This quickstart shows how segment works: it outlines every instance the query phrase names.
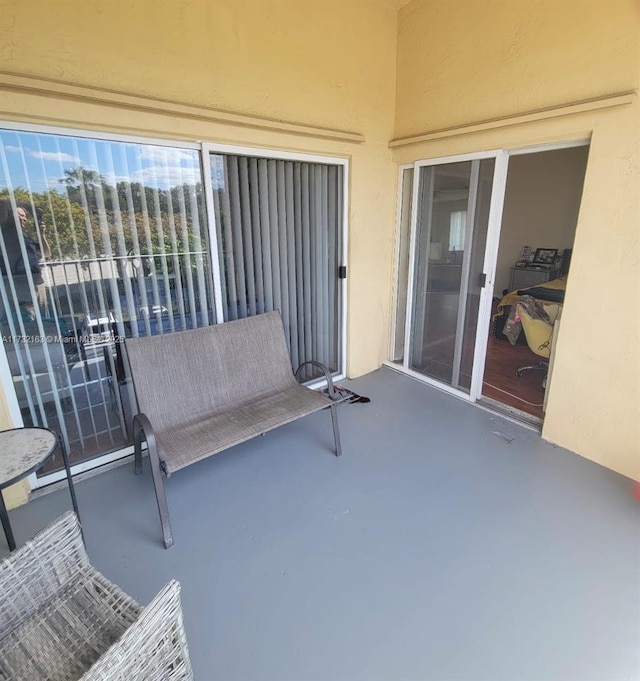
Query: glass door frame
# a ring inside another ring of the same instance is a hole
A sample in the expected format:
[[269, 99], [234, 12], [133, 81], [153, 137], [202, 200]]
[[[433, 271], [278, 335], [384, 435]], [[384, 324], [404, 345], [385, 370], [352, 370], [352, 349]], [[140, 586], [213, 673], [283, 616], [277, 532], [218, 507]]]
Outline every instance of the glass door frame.
[[[481, 152], [419, 160], [413, 164], [413, 193], [411, 203], [410, 247], [407, 300], [405, 319], [405, 339], [402, 371], [432, 386], [470, 402], [476, 402], [482, 392], [482, 381], [486, 356], [499, 241], [508, 167], [509, 153], [501, 148]], [[420, 169], [448, 164], [482, 160], [495, 159], [486, 243], [483, 262], [483, 270], [485, 281], [480, 298], [475, 342], [471, 385], [469, 394], [410, 368], [412, 345], [411, 330], [413, 321], [415, 280], [416, 274], [418, 215], [417, 211], [420, 192]], [[411, 167], [404, 164], [403, 168]]]
[[[411, 171], [411, 197], [413, 188], [414, 168], [414, 163], [407, 163], [398, 165], [397, 180], [397, 191], [395, 217], [396, 228], [394, 242], [392, 305], [392, 310], [389, 340], [389, 365], [397, 368], [398, 364], [393, 360], [399, 351], [398, 346], [398, 330], [402, 329], [402, 353], [404, 353], [405, 342], [404, 338], [405, 322], [402, 317], [406, 315], [406, 300], [404, 300], [404, 313], [400, 312], [401, 300], [407, 295], [408, 285], [403, 281], [401, 286], [402, 268], [402, 257], [406, 239], [410, 240], [411, 232], [410, 228], [411, 214], [411, 200], [406, 206], [404, 202], [406, 180], [405, 175], [406, 171]], [[406, 209], [408, 215], [409, 229], [405, 235], [403, 231], [403, 217]]]

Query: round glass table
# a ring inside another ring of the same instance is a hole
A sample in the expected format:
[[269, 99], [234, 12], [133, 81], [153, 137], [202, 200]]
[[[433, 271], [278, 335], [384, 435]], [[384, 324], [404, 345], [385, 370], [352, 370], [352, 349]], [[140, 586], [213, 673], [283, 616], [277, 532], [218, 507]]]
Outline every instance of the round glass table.
[[9, 548], [12, 552], [16, 547], [15, 541], [3, 497], [2, 490], [27, 477], [38, 470], [54, 455], [56, 448], [60, 447], [66, 473], [68, 486], [74, 510], [79, 519], [78, 507], [66, 449], [63, 439], [49, 429], [34, 427], [27, 427], [0, 431], [0, 517]]

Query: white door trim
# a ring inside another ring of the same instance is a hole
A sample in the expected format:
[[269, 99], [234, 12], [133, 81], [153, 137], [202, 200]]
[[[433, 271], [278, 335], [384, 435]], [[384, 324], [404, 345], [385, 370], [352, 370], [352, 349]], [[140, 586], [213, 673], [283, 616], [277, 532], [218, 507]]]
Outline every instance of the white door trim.
[[488, 336], [491, 317], [491, 309], [502, 220], [509, 156], [507, 152], [501, 151], [496, 155], [488, 224], [487, 241], [485, 247], [485, 256], [483, 266], [483, 271], [486, 276], [485, 285], [481, 293], [475, 342], [470, 397], [474, 402], [482, 395], [482, 386], [488, 341]]
[[339, 159], [343, 168], [343, 180], [342, 184], [343, 190], [343, 205], [342, 244], [341, 263], [346, 269], [347, 276], [343, 279], [339, 279], [338, 283], [342, 282], [340, 296], [341, 318], [340, 342], [341, 344], [341, 365], [339, 368], [339, 377], [335, 378], [338, 380], [347, 376], [347, 367], [348, 355], [347, 350], [348, 336], [347, 332], [348, 324], [348, 302], [349, 262], [348, 262], [350, 202], [350, 160], [346, 159]]
[[460, 385], [460, 375], [468, 294], [471, 259], [471, 250], [473, 246], [476, 219], [477, 199], [479, 184], [479, 172], [480, 160], [473, 160], [471, 169], [469, 193], [467, 205], [467, 215], [461, 275], [461, 283], [459, 297], [454, 348], [452, 383], [454, 387]]
[[[414, 168], [414, 164], [402, 164], [398, 166], [397, 195], [396, 200], [394, 254], [393, 284], [392, 295], [392, 313], [390, 329], [389, 344], [390, 356], [394, 357], [396, 353], [396, 349], [395, 345], [398, 321], [397, 317], [398, 313], [398, 301], [400, 266], [400, 251], [401, 241], [404, 187], [404, 175], [406, 171]], [[411, 201], [408, 207], [411, 214]], [[409, 239], [411, 230], [409, 229]]]
[[407, 299], [405, 321], [405, 327], [404, 350], [402, 364], [403, 369], [409, 373], [409, 358], [411, 350], [411, 345], [410, 336], [412, 324], [413, 308], [414, 281], [416, 268], [415, 264], [416, 254], [417, 213], [416, 209], [418, 201], [420, 181], [420, 177], [417, 164], [414, 164], [413, 186], [412, 191], [411, 208], [410, 231], [409, 261], [407, 291]]
[[224, 319], [223, 311], [224, 305], [222, 294], [221, 272], [218, 242], [218, 228], [216, 221], [214, 206], [213, 187], [210, 158], [210, 154], [205, 152], [205, 144], [202, 145], [201, 161], [204, 183], [204, 192], [207, 216], [209, 243], [209, 255], [211, 259], [213, 278], [216, 323], [222, 323]]
[[[403, 360], [403, 367], [410, 371], [410, 363], [414, 345], [411, 330], [414, 325], [414, 318], [415, 308], [414, 303], [415, 281], [416, 273], [422, 275], [422, 279], [426, 281], [428, 274], [428, 256], [426, 260], [427, 265], [423, 273], [417, 272], [416, 263], [418, 244], [417, 228], [418, 220], [417, 206], [420, 192], [420, 173], [418, 164], [414, 164], [413, 193], [411, 209], [411, 235], [409, 281], [407, 300], [407, 314], [405, 322], [405, 350]], [[433, 202], [430, 201], [426, 219], [427, 231], [425, 242], [429, 245], [432, 223], [432, 214]], [[429, 179], [429, 195], [433, 195], [434, 175], [433, 172]], [[423, 323], [420, 327], [420, 346], [423, 341]]]
[[487, 150], [450, 156], [438, 157], [427, 159], [422, 159], [415, 162], [413, 167], [417, 168], [436, 165], [440, 165], [486, 159], [495, 157], [502, 149], [493, 149], [491, 150]]

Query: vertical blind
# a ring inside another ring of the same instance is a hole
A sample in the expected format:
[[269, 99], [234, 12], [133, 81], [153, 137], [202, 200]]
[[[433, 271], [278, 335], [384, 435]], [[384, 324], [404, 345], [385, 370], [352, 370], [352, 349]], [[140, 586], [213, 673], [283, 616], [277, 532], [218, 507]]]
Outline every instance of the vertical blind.
[[[2, 268], [0, 326], [24, 423], [52, 428], [63, 435], [74, 463], [116, 449], [130, 442], [128, 426], [135, 405], [121, 350], [123, 337], [164, 333], [210, 324], [216, 321], [201, 177], [200, 155], [197, 150], [0, 130], [0, 264]], [[22, 211], [28, 218], [22, 230], [19, 217]]]
[[[214, 191], [214, 209], [222, 274], [221, 286], [225, 320], [233, 320], [272, 310], [281, 311], [293, 367], [309, 360], [321, 361], [334, 372], [339, 368], [340, 338], [340, 293], [338, 269], [342, 257], [341, 246], [343, 203], [343, 167], [335, 165], [244, 156], [215, 154], [210, 158]], [[310, 369], [305, 377], [312, 378], [316, 370]]]

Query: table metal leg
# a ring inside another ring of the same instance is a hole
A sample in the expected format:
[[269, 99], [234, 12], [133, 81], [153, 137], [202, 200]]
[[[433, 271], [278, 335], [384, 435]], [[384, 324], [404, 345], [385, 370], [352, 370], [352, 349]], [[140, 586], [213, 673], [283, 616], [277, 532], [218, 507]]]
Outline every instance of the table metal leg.
[[73, 507], [79, 522], [83, 539], [84, 542], [84, 537], [81, 520], [79, 512], [75, 490], [70, 467], [67, 450], [62, 435], [58, 435], [59, 446], [61, 450], [66, 473], [68, 485]]
[[16, 549], [16, 545], [9, 519], [7, 510], [4, 501], [2, 490], [0, 490], [0, 516], [5, 535], [7, 540], [8, 546], [11, 552]]

